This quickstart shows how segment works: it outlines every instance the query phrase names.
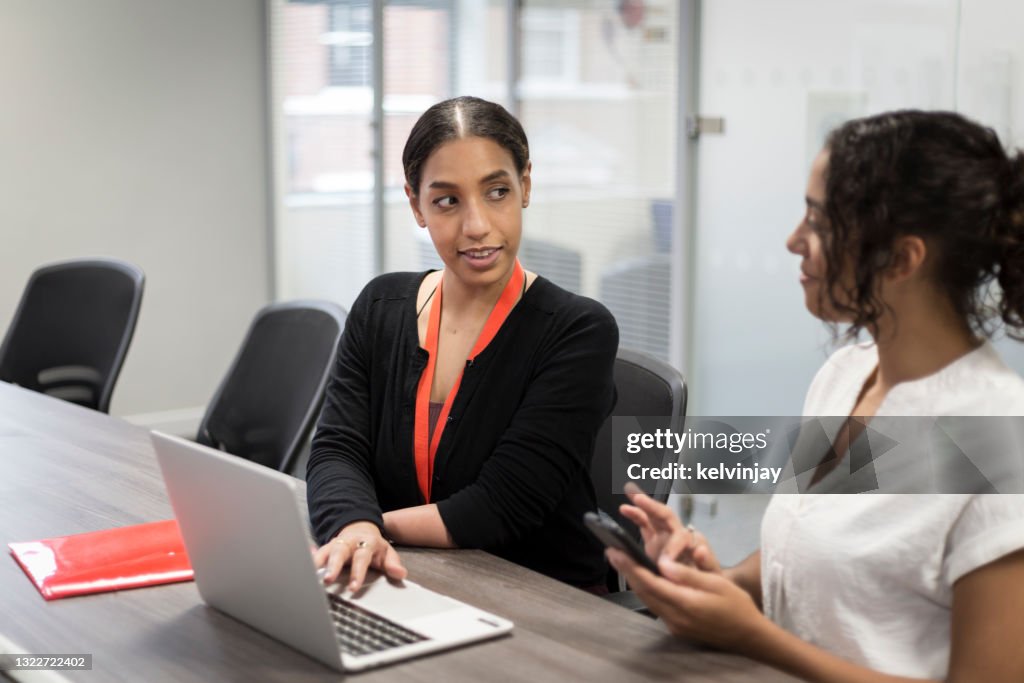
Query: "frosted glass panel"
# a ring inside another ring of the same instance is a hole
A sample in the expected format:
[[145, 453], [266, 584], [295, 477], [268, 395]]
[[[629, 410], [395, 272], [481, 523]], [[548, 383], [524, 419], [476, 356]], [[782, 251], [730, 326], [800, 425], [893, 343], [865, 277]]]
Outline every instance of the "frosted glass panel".
[[788, 253], [783, 242], [802, 214], [807, 170], [827, 131], [847, 118], [894, 108], [950, 108], [954, 106], [957, 3], [953, 0], [773, 0], [718, 0], [703, 3], [700, 76], [702, 113], [725, 117], [725, 135], [702, 137], [698, 151], [695, 296], [691, 360], [691, 414], [799, 414], [809, 382], [830, 351], [828, 333], [805, 309], [797, 276], [799, 258]]
[[[1021, 28], [1024, 24], [1024, 4], [1016, 0], [964, 0], [961, 16], [961, 34], [957, 89], [959, 110], [995, 129], [1005, 145], [1016, 147], [1024, 146], [1024, 42], [1021, 38]], [[996, 346], [1006, 361], [1019, 372], [1024, 373], [1024, 344], [1005, 338], [996, 342]]]

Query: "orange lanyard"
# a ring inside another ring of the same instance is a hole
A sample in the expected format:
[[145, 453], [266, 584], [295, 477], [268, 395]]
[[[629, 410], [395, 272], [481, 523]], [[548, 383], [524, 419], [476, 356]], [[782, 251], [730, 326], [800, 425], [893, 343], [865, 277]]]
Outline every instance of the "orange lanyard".
[[[454, 399], [460, 386], [463, 373], [459, 374], [444, 403], [434, 430], [433, 438], [429, 440], [429, 403], [438, 350], [443, 291], [442, 282], [438, 283], [435, 300], [431, 306], [424, 349], [428, 352], [428, 361], [419, 381], [416, 398], [414, 433], [414, 449], [417, 480], [425, 501], [430, 503], [433, 467], [439, 442]], [[475, 343], [467, 360], [472, 361], [493, 339], [513, 308], [525, 282], [525, 274], [517, 258], [512, 275], [487, 319], [482, 330]]]

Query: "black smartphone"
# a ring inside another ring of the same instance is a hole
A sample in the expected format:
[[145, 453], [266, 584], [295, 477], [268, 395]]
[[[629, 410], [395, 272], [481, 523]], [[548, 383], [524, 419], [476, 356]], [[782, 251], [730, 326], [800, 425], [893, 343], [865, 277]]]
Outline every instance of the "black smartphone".
[[642, 566], [656, 575], [660, 575], [657, 565], [649, 558], [640, 544], [632, 537], [611, 517], [604, 513], [596, 512], [586, 512], [583, 519], [586, 526], [604, 545], [623, 551], [632, 558], [634, 562]]

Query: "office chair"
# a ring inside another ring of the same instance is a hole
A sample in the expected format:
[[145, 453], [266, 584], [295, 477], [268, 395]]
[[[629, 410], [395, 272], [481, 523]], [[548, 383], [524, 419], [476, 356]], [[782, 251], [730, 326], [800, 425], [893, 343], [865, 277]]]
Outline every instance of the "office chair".
[[0, 379], [45, 394], [106, 413], [109, 409], [111, 395], [132, 338], [140, 308], [144, 284], [144, 274], [138, 267], [123, 261], [112, 259], [75, 259], [39, 267], [30, 277], [0, 349]]
[[228, 372], [213, 397], [201, 422], [196, 441], [283, 472], [290, 471], [316, 418], [323, 399], [326, 384], [347, 314], [340, 306], [329, 302], [297, 301], [267, 305], [257, 313]]
[[[619, 505], [629, 501], [621, 490], [613, 490], [612, 468], [616, 455], [612, 447], [612, 418], [618, 416], [643, 416], [684, 417], [686, 412], [687, 392], [685, 381], [680, 373], [670, 365], [641, 352], [620, 348], [615, 361], [614, 378], [617, 395], [616, 405], [599, 430], [590, 470], [599, 509], [612, 517], [639, 541], [639, 529], [619, 513]], [[610, 568], [608, 580], [610, 600], [639, 611], [642, 606], [638, 599], [625, 589], [624, 581]], [[665, 481], [662, 486], [651, 496], [663, 503], [667, 500], [671, 489], [671, 481]]]

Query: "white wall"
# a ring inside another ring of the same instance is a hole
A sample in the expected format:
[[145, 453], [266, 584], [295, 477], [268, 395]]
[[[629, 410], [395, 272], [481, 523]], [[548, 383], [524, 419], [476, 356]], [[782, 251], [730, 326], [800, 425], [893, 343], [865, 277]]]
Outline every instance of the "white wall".
[[110, 255], [134, 262], [146, 272], [147, 282], [135, 337], [113, 397], [112, 413], [123, 415], [201, 406], [207, 402], [228, 365], [254, 312], [269, 299], [268, 249], [269, 233], [264, 10], [262, 0], [135, 0], [4, 0], [0, 5], [0, 192], [0, 330], [5, 329], [31, 270], [44, 262], [80, 256]]

